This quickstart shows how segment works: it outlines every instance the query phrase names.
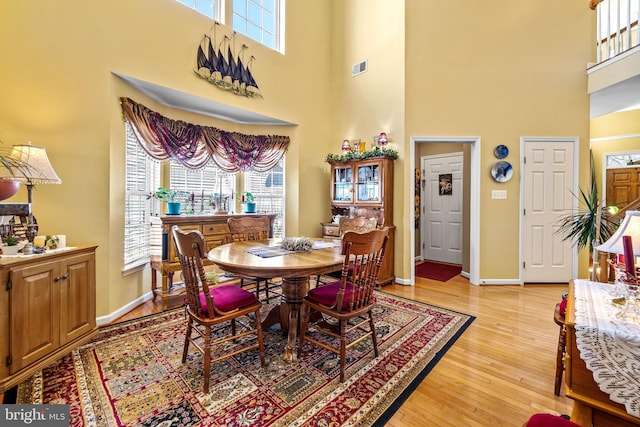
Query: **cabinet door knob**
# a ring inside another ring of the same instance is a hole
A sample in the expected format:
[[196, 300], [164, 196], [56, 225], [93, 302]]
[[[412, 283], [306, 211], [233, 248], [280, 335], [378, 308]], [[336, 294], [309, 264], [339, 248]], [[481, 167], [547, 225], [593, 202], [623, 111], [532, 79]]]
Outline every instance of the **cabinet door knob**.
[[58, 281], [65, 280], [69, 278], [69, 274], [64, 274], [66, 275], [55, 277], [54, 281], [55, 279], [56, 283]]

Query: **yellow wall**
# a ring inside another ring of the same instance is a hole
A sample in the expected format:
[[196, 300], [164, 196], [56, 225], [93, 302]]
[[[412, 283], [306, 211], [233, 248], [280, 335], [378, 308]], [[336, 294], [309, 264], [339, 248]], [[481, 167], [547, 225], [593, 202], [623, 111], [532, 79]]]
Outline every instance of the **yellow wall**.
[[[97, 316], [109, 315], [149, 290], [149, 272], [122, 275], [124, 182], [124, 130], [119, 97], [128, 96], [169, 117], [236, 130], [236, 125], [170, 109], [150, 100], [114, 76], [115, 72], [297, 124], [290, 128], [242, 127], [245, 132], [286, 134], [292, 138], [286, 164], [287, 215], [287, 234], [318, 235], [321, 221], [329, 217], [329, 190], [323, 161], [330, 136], [329, 113], [332, 103], [329, 92], [329, 6], [321, 2], [288, 2], [286, 56], [238, 36], [237, 43], [246, 42], [255, 58], [252, 71], [262, 91], [263, 99], [244, 98], [216, 88], [194, 74], [195, 54], [202, 35], [210, 32], [212, 21], [173, 0], [115, 0], [95, 2], [25, 0], [18, 2], [1, 2], [0, 51], [4, 53], [0, 66], [0, 78], [3, 88], [0, 98], [0, 138], [6, 146], [30, 141], [46, 147], [51, 161], [62, 180], [62, 185], [37, 186], [33, 208], [43, 234], [67, 234], [68, 244], [95, 243], [99, 245], [97, 256]], [[14, 199], [24, 201], [26, 196], [21, 192]]]
[[[533, 2], [494, 1], [490, 2], [471, 2], [463, 0], [433, 1], [406, 0], [406, 101], [405, 148], [410, 136], [477, 136], [481, 137], [480, 244], [480, 277], [487, 279], [509, 279], [518, 277], [519, 259], [520, 136], [580, 137], [580, 177], [583, 183], [587, 178], [584, 166], [588, 164], [589, 130], [589, 101], [586, 91], [586, 64], [595, 57], [591, 39], [594, 15], [582, 2], [559, 2], [552, 0]], [[508, 145], [515, 173], [508, 183], [498, 184], [491, 179], [490, 169], [495, 160], [493, 149], [500, 144]], [[491, 191], [499, 188], [508, 192], [508, 200], [491, 200]], [[403, 201], [403, 210], [408, 211], [409, 199]], [[406, 168], [404, 172], [406, 179], [413, 173]], [[405, 263], [404, 276], [411, 266]]]
[[[589, 125], [585, 65], [594, 58], [591, 36], [594, 14], [581, 2], [515, 2], [506, 0], [491, 2], [412, 0], [391, 2], [383, 0], [336, 0], [316, 2], [287, 1], [285, 56], [238, 36], [256, 58], [253, 69], [264, 99], [247, 99], [216, 88], [194, 75], [195, 52], [202, 35], [210, 32], [212, 21], [173, 0], [113, 0], [98, 2], [20, 0], [0, 4], [0, 79], [3, 89], [0, 98], [0, 139], [7, 146], [28, 141], [45, 146], [63, 184], [36, 187], [33, 208], [44, 234], [66, 234], [69, 244], [97, 243], [97, 315], [107, 316], [149, 290], [149, 270], [124, 277], [121, 272], [124, 188], [124, 130], [118, 98], [126, 95], [169, 117], [246, 132], [287, 134], [293, 139], [286, 160], [286, 231], [288, 235], [318, 235], [321, 223], [329, 218], [329, 166], [323, 161], [328, 152], [338, 153], [343, 138], [367, 140], [385, 130], [401, 155], [395, 166], [394, 222], [396, 226], [395, 275], [408, 281], [411, 270], [409, 231], [414, 222], [409, 203], [413, 194], [413, 174], [408, 157], [410, 136], [480, 136], [482, 161], [480, 277], [511, 278], [517, 274], [519, 173], [504, 186], [512, 196], [507, 203], [494, 204], [488, 195], [495, 186], [489, 174], [495, 144], [508, 144], [514, 158], [519, 158], [519, 136], [579, 136], [581, 166], [587, 163]], [[297, 124], [278, 128], [239, 126], [167, 108], [141, 94], [114, 76], [115, 72]], [[370, 71], [352, 79], [352, 64], [367, 58]], [[23, 190], [13, 199], [25, 201]], [[588, 175], [581, 167], [582, 183]]]
[[[404, 47], [405, 36], [403, 3], [398, 1], [376, 0], [332, 0], [331, 27], [331, 50], [332, 120], [332, 137], [327, 152], [340, 153], [341, 142], [345, 139], [363, 139], [369, 145], [380, 132], [386, 132], [391, 146], [397, 149], [400, 157], [394, 163], [394, 223], [396, 227], [394, 268], [396, 276], [409, 280], [408, 266], [412, 264], [411, 260], [403, 255], [405, 246], [411, 245], [406, 232], [413, 223], [405, 213], [406, 207], [404, 201], [407, 185], [413, 185], [413, 177], [407, 182], [403, 170], [408, 165], [403, 158], [408, 154], [404, 145], [405, 95], [404, 69], [405, 59]], [[368, 71], [355, 77], [351, 75], [352, 65], [363, 60], [368, 60]], [[328, 183], [330, 167], [327, 163], [325, 168]]]
[[605, 115], [591, 120], [591, 146], [598, 191], [602, 199], [605, 193], [603, 186], [604, 170], [604, 156], [608, 153], [618, 153], [634, 151], [636, 152], [640, 151], [640, 110], [631, 110]]

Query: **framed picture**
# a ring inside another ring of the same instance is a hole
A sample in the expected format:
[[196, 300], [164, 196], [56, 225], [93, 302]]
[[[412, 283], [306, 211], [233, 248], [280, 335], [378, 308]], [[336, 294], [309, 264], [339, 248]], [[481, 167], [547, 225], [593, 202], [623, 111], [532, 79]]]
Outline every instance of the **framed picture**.
[[439, 193], [441, 196], [446, 195], [452, 195], [452, 174], [440, 174], [439, 177]]

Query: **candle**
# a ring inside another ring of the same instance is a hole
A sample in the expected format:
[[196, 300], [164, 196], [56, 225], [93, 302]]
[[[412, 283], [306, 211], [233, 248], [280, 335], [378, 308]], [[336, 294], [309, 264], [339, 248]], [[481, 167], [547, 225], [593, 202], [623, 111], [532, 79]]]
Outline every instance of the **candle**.
[[622, 236], [623, 240], [624, 255], [625, 261], [626, 271], [630, 277], [636, 277], [635, 272], [635, 257], [633, 256], [633, 252], [631, 236], [626, 235]]

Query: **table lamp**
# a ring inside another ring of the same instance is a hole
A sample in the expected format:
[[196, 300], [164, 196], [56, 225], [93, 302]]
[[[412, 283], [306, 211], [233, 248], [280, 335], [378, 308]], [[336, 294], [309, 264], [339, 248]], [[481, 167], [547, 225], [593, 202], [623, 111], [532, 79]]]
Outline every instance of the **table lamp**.
[[[57, 175], [52, 166], [48, 158], [45, 147], [33, 146], [30, 141], [27, 145], [14, 145], [11, 154], [12, 157], [29, 166], [17, 179], [26, 183], [28, 194], [28, 203], [32, 204], [32, 190], [35, 184], [60, 184], [61, 180]], [[32, 243], [38, 231], [38, 227], [33, 218], [33, 214], [29, 214], [26, 235], [27, 239]]]
[[640, 255], [640, 211], [627, 211], [625, 216], [619, 227], [613, 235], [604, 243], [595, 248], [599, 251], [624, 255], [626, 277], [625, 281], [627, 293], [623, 310], [619, 313], [619, 317], [634, 321], [640, 321], [640, 308], [637, 304], [638, 280], [635, 269], [635, 257]]

